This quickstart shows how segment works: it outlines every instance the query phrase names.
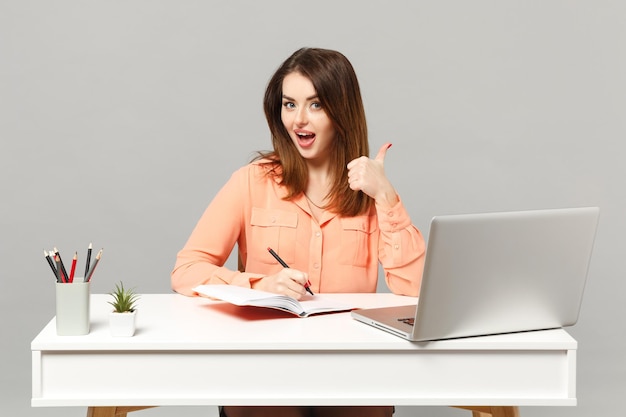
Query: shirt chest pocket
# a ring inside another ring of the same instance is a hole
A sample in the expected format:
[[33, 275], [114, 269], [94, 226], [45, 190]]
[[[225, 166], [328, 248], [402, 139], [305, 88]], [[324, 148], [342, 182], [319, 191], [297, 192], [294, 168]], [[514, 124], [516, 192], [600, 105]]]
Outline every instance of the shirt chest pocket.
[[253, 207], [251, 212], [250, 229], [251, 236], [248, 240], [248, 257], [251, 257], [262, 263], [271, 264], [278, 262], [268, 253], [267, 248], [270, 247], [277, 252], [284, 261], [288, 264], [295, 262], [295, 254], [298, 218], [297, 213], [282, 210], [261, 208]]
[[340, 263], [346, 265], [352, 265], [362, 267], [366, 267], [371, 256], [377, 256], [376, 252], [370, 254], [370, 245], [372, 237], [376, 235], [374, 233], [377, 229], [377, 224], [368, 216], [360, 216], [351, 218], [341, 218], [341, 246]]

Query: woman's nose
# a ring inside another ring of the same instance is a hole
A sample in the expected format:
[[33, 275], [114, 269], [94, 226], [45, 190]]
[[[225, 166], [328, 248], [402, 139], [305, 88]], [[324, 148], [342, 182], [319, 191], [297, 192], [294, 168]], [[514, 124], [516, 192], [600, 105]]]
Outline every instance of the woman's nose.
[[306, 125], [307, 123], [307, 118], [306, 109], [302, 107], [301, 107], [296, 110], [295, 119], [295, 123], [300, 126]]

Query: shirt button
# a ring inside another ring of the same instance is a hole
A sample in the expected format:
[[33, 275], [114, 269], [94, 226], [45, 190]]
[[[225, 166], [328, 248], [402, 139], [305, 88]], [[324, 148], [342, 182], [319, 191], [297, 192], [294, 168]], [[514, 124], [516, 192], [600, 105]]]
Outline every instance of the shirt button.
[[393, 215], [394, 215], [392, 211], [389, 211], [388, 214], [389, 217], [393, 217]]
[[276, 219], [277, 218], [273, 217], [270, 219], [271, 223], [276, 223]]
[[398, 250], [400, 247], [400, 245], [396, 244], [394, 245], [394, 249]]
[[321, 231], [320, 233], [319, 231], [315, 233], [316, 238], [317, 237], [320, 237], [321, 235]]
[[319, 264], [318, 263], [314, 263], [313, 265], [314, 269], [319, 269]]

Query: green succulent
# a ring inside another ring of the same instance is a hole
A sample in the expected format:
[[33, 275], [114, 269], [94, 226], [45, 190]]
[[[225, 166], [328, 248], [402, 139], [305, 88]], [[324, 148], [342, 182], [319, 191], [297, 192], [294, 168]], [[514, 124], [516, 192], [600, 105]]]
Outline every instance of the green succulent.
[[113, 297], [113, 301], [107, 302], [114, 307], [114, 311], [118, 313], [129, 312], [133, 312], [135, 309], [135, 302], [139, 299], [139, 295], [134, 292], [134, 289], [126, 289], [121, 281], [116, 286], [115, 291], [109, 294]]

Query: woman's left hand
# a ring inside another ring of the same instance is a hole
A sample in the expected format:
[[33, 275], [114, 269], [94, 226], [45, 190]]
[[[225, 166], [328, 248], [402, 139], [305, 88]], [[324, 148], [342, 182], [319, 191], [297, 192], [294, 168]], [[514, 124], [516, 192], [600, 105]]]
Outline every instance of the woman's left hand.
[[390, 142], [382, 146], [374, 159], [362, 156], [353, 160], [347, 165], [349, 186], [353, 190], [358, 190], [362, 191], [379, 202], [385, 202], [392, 207], [399, 201], [395, 190], [387, 178], [384, 171], [384, 161], [387, 151], [391, 146]]

